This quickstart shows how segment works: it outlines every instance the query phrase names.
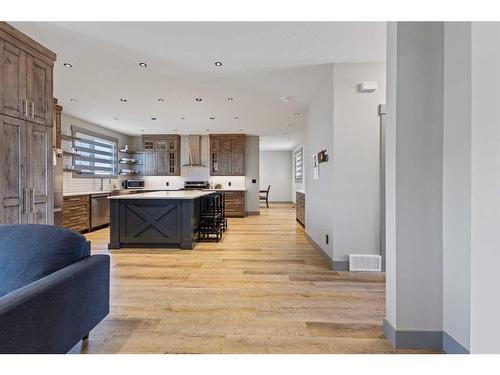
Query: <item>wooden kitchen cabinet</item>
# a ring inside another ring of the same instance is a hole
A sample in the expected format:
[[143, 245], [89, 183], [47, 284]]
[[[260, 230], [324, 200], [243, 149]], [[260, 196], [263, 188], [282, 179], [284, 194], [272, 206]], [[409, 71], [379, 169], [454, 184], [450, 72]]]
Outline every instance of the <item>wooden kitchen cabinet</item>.
[[225, 212], [227, 217], [245, 217], [245, 191], [224, 191], [225, 197]]
[[65, 228], [80, 232], [84, 232], [90, 230], [90, 206], [89, 195], [81, 195], [77, 196], [71, 196], [63, 198], [63, 225]]
[[53, 190], [52, 121], [53, 112], [52, 81], [52, 68], [57, 55], [4, 22], [0, 22], [0, 192], [0, 224], [30, 223], [37, 224], [53, 224]]
[[162, 176], [180, 176], [180, 135], [148, 135], [142, 137], [143, 151], [143, 175]]
[[213, 176], [245, 176], [245, 135], [236, 134], [234, 135], [210, 135], [210, 174]]

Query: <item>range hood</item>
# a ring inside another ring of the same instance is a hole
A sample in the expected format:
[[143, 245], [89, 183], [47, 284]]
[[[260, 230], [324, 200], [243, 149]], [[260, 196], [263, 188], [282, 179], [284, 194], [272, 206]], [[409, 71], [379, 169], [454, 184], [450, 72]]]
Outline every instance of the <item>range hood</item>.
[[187, 140], [188, 158], [188, 163], [182, 166], [193, 166], [206, 167], [201, 164], [201, 135], [189, 135]]

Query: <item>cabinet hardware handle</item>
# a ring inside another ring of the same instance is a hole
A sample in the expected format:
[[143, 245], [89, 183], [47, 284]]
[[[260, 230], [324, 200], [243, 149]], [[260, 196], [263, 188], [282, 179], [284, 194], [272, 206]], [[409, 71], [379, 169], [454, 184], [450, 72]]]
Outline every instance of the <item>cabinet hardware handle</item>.
[[26, 192], [26, 188], [23, 188], [23, 192], [22, 195], [23, 193], [22, 202], [22, 210], [23, 214], [26, 214], [26, 199], [27, 201]]
[[35, 204], [35, 197], [33, 188], [30, 188], [31, 202], [30, 201], [31, 205], [31, 212], [35, 211], [34, 210]]
[[34, 119], [35, 117], [35, 106], [33, 101], [30, 102], [31, 106], [31, 119]]
[[28, 109], [28, 102], [25, 98], [23, 101], [24, 112], [24, 116], [25, 118], [29, 118]]

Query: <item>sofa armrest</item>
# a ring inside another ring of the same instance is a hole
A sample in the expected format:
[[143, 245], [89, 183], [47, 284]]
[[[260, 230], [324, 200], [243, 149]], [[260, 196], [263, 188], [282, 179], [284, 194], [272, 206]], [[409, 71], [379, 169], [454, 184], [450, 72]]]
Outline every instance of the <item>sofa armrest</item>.
[[110, 261], [108, 255], [95, 255], [83, 259], [19, 289], [0, 298], [0, 353], [65, 353], [94, 328], [109, 312], [109, 283]]

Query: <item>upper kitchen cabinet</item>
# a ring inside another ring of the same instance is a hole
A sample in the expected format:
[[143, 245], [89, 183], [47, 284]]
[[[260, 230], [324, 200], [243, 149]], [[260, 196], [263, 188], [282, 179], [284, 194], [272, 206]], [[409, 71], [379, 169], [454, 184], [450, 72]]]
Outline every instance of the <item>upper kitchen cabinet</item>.
[[180, 176], [180, 135], [146, 135], [142, 137], [143, 151], [144, 175], [165, 176]]
[[53, 79], [52, 75], [53, 65], [56, 57], [54, 53], [42, 46], [4, 22], [0, 22], [0, 114], [10, 116], [46, 126], [52, 126], [52, 95]]
[[241, 176], [245, 175], [245, 135], [236, 134], [238, 135], [210, 135], [210, 174], [213, 176]]

